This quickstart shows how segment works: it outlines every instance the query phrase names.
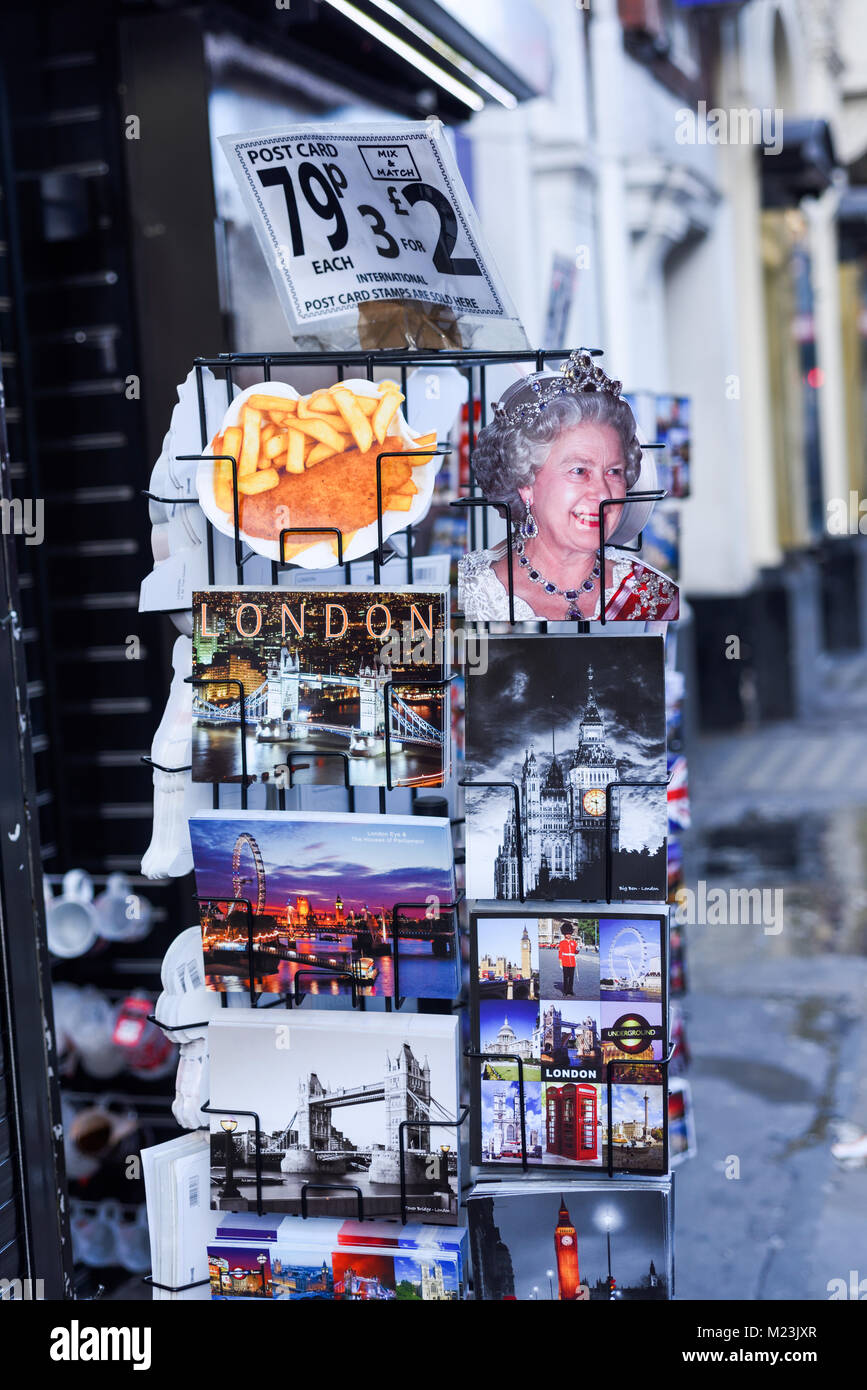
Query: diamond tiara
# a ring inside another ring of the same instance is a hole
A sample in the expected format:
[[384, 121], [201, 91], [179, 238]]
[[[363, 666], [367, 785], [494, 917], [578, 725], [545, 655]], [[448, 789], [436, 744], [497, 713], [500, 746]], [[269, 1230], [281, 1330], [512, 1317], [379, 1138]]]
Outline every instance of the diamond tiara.
[[531, 398], [511, 407], [500, 402], [493, 403], [493, 412], [498, 422], [510, 426], [520, 425], [538, 417], [550, 402], [565, 395], [592, 392], [604, 392], [614, 397], [620, 397], [623, 383], [610, 379], [602, 369], [594, 364], [588, 351], [582, 348], [572, 352], [555, 374], [541, 373], [529, 377], [510, 388], [505, 396], [522, 394], [529, 389], [532, 393]]

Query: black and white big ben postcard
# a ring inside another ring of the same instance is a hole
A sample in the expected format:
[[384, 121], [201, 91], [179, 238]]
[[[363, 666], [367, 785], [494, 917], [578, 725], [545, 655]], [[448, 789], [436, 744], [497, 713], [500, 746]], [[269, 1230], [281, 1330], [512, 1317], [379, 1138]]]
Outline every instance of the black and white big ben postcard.
[[588, 911], [479, 910], [471, 913], [471, 986], [473, 1045], [471, 1144], [474, 1162], [499, 1168], [526, 1164], [527, 1168], [572, 1167], [657, 1176], [668, 1172], [667, 989], [667, 914], [648, 910], [613, 907]]
[[452, 1121], [458, 1116], [458, 1018], [449, 1016], [358, 1013], [341, 1016], [337, 1027], [333, 1014], [229, 1009], [213, 1020], [209, 1033], [210, 1085], [211, 1208], [219, 1210], [252, 1211], [261, 1197], [261, 1211], [316, 1216], [401, 1218], [443, 1225], [458, 1225], [461, 1185], [459, 1136]]
[[243, 734], [248, 778], [268, 781], [290, 762], [296, 782], [343, 784], [346, 766], [350, 786], [440, 786], [449, 777], [448, 610], [448, 590], [407, 587], [398, 589], [268, 590], [243, 587], [194, 592], [192, 780], [227, 783], [241, 780], [241, 686], [244, 700]]
[[567, 641], [561, 636], [490, 636], [487, 667], [467, 675], [466, 766], [467, 897], [483, 900], [664, 901], [666, 893], [667, 783], [663, 650], [662, 637], [585, 637]]

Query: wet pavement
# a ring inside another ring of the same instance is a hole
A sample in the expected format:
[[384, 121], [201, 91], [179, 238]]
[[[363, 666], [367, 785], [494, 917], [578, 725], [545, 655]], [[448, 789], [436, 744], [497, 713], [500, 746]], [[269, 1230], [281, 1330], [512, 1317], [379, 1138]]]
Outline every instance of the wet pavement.
[[689, 752], [693, 826], [686, 852], [686, 884], [695, 892], [723, 888], [728, 916], [733, 917], [731, 890], [782, 889], [781, 914], [753, 923], [686, 926], [689, 991], [682, 1001], [692, 1059], [687, 1075], [693, 1091], [699, 1155], [678, 1169], [676, 1181], [676, 1270], [678, 1298], [707, 1300], [828, 1299], [831, 1280], [867, 1280], [867, 1166], [844, 1168], [831, 1156], [830, 1147], [848, 1121], [867, 1131], [867, 656], [826, 659], [818, 674], [816, 707], [808, 720], [701, 739]]

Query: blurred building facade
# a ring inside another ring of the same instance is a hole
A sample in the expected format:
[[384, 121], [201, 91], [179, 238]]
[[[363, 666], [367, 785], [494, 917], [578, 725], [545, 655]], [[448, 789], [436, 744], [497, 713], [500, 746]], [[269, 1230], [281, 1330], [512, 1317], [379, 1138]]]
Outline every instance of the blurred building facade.
[[[548, 57], [543, 94], [510, 112], [490, 106], [472, 118], [473, 194], [489, 238], [535, 344], [546, 341], [554, 276], [574, 266], [571, 300], [563, 305], [566, 341], [604, 347], [608, 369], [631, 391], [679, 392], [692, 400], [692, 495], [683, 503], [682, 582], [693, 606], [702, 712], [711, 726], [794, 713], [806, 703], [819, 651], [864, 641], [867, 595], [857, 507], [865, 485], [865, 251], [867, 240], [867, 9], [857, 0], [747, 0], [736, 4], [681, 0], [534, 0]], [[733, 662], [730, 635], [739, 637], [739, 659]]]

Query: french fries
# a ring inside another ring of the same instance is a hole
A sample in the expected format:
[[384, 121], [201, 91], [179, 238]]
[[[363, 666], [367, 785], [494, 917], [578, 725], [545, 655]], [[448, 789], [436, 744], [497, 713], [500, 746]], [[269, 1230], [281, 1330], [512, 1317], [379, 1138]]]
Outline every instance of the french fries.
[[329, 444], [335, 453], [344, 451], [345, 445], [345, 436], [325, 420], [321, 418], [310, 420], [303, 420], [299, 418], [294, 423], [292, 432], [297, 431], [310, 436], [320, 442]]
[[250, 409], [269, 414], [273, 411], [284, 413], [295, 413], [298, 403], [296, 399], [279, 396], [269, 396], [262, 394], [254, 394], [248, 398], [243, 409]]
[[293, 429], [289, 431], [286, 467], [286, 473], [302, 473], [304, 469], [305, 449], [305, 437], [299, 430]]
[[220, 509], [231, 514], [233, 513], [232, 467], [230, 461], [226, 460], [217, 462], [215, 466], [214, 483], [214, 489], [215, 499]]
[[[335, 405], [330, 399], [327, 408], [315, 407], [310, 404], [312, 397], [307, 401], [299, 399], [297, 413], [299, 419], [313, 419], [325, 417], [332, 423], [339, 427], [340, 417]], [[327, 393], [318, 393], [322, 395]]]
[[[287, 446], [287, 434], [275, 428], [275, 433], [265, 441], [262, 452], [266, 460], [270, 460], [282, 453], [286, 452]], [[264, 467], [268, 463], [263, 463], [260, 457], [260, 465]]]
[[328, 444], [320, 442], [313, 445], [306, 457], [305, 462], [306, 467], [310, 468], [330, 457], [332, 457], [335, 452]]
[[[227, 428], [224, 432], [222, 448], [218, 449], [216, 452], [231, 456], [238, 462], [242, 443], [243, 435], [242, 427], [237, 426]], [[231, 467], [226, 460], [229, 468], [229, 477], [231, 482]]]
[[[382, 381], [371, 394], [359, 394], [343, 381], [296, 399], [270, 394], [266, 389], [252, 393], [239, 408], [237, 424], [229, 426], [211, 440], [212, 453], [229, 457], [215, 461], [213, 478], [214, 496], [220, 509], [232, 515], [234, 498], [231, 457], [236, 461], [239, 499], [276, 490], [285, 475], [297, 475], [355, 449], [365, 455], [392, 436], [391, 443], [403, 433], [395, 421], [404, 398], [396, 381]], [[383, 495], [383, 511], [409, 512], [418, 489], [410, 478]], [[406, 444], [413, 452], [406, 456], [412, 468], [424, 466], [432, 456], [414, 452], [436, 444], [435, 433]], [[344, 534], [344, 544], [348, 544], [352, 535]], [[305, 549], [310, 542], [301, 542], [297, 548]], [[288, 545], [287, 556], [296, 547]], [[283, 493], [275, 501], [286, 501]]]
[[243, 419], [243, 435], [240, 456], [238, 460], [238, 479], [257, 472], [260, 444], [260, 434], [261, 412], [249, 407], [244, 410]]
[[351, 391], [344, 387], [339, 386], [332, 389], [332, 395], [340, 413], [350, 430], [360, 452], [365, 452], [370, 448], [373, 441], [373, 429], [370, 420], [358, 406], [357, 399]]
[[331, 397], [330, 390], [319, 390], [314, 392], [307, 398], [306, 405], [313, 413], [335, 414], [339, 413], [335, 404]]
[[[420, 437], [414, 441], [413, 449], [435, 448], [437, 441], [435, 431], [425, 436]], [[432, 454], [423, 455], [413, 456], [413, 467], [421, 467], [426, 465], [434, 455]]]
[[271, 468], [257, 471], [254, 475], [247, 475], [238, 479], [238, 492], [243, 495], [253, 495], [276, 488], [279, 482], [279, 477], [276, 469]]
[[383, 396], [373, 416], [372, 428], [378, 443], [382, 444], [386, 437], [389, 426], [403, 398], [399, 391], [387, 391]]

